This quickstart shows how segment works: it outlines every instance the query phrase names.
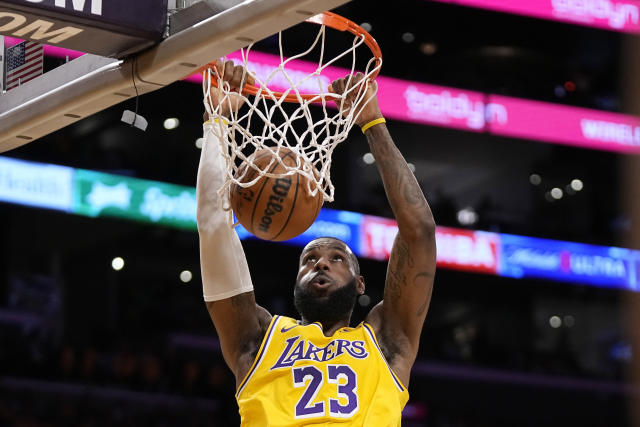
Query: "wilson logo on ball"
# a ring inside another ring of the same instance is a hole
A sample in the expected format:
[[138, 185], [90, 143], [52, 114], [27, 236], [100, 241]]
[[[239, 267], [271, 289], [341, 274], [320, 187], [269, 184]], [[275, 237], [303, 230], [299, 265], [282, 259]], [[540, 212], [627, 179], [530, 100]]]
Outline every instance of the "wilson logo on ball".
[[261, 231], [268, 232], [271, 224], [273, 215], [281, 212], [283, 208], [282, 203], [287, 196], [291, 185], [291, 178], [289, 177], [275, 179], [275, 183], [272, 187], [272, 193], [269, 197], [269, 201], [266, 206], [260, 223], [258, 227]]

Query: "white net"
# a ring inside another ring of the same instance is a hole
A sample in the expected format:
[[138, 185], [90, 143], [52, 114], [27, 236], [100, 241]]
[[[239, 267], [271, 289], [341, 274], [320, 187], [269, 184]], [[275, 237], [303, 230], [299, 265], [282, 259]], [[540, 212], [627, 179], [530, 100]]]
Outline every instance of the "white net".
[[[298, 173], [307, 178], [307, 191], [313, 197], [320, 191], [325, 202], [333, 202], [334, 190], [330, 175], [332, 155], [337, 145], [345, 140], [363, 106], [371, 100], [364, 98], [372, 76], [376, 76], [382, 61], [373, 56], [362, 70], [356, 70], [356, 49], [366, 41], [364, 35], [355, 35], [353, 42], [344, 52], [330, 59], [325, 58], [326, 25], [321, 25], [309, 48], [300, 54], [288, 57], [283, 54], [283, 41], [282, 32], [278, 33], [280, 65], [269, 70], [252, 62], [251, 51], [253, 44], [241, 50], [241, 60], [245, 70], [255, 79], [255, 95], [251, 96], [231, 89], [212, 68], [206, 69], [203, 80], [204, 104], [211, 120], [217, 119], [217, 131], [226, 136], [223, 140], [226, 145], [227, 176], [221, 192], [227, 193], [232, 182], [243, 187], [250, 187], [264, 176], [277, 178]], [[347, 90], [339, 95], [327, 91], [330, 81], [326, 74], [337, 62], [351, 60], [351, 69], [339, 78], [347, 78]], [[286, 68], [297, 60], [306, 58], [309, 53], [319, 49], [319, 59], [314, 62], [315, 69], [311, 72], [301, 72], [294, 67]], [[262, 149], [271, 149], [270, 164], [262, 169], [253, 164], [252, 154]], [[295, 165], [286, 165], [281, 158], [286, 148], [296, 154]], [[238, 101], [239, 96], [245, 105], [233, 113], [231, 105]], [[229, 117], [220, 114], [224, 104], [232, 112]], [[353, 78], [357, 71], [364, 73], [364, 78], [358, 80]], [[271, 173], [277, 163], [281, 165], [281, 173]], [[269, 88], [284, 86], [281, 93]]]

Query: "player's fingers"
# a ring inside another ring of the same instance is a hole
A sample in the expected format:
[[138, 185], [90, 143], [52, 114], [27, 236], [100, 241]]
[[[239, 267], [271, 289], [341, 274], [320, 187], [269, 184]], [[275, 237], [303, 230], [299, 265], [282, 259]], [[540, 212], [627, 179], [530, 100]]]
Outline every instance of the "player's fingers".
[[212, 63], [214, 67], [214, 69], [215, 71], [218, 76], [222, 76], [223, 75], [223, 71], [224, 65], [220, 60], [216, 60]]
[[237, 66], [235, 67], [234, 67], [232, 80], [230, 82], [230, 86], [237, 89], [241, 90], [243, 85], [243, 76], [246, 80], [246, 74], [245, 69], [241, 66]]
[[364, 73], [358, 72], [354, 75], [350, 75], [347, 79], [348, 81], [347, 85], [347, 89], [350, 89], [357, 85], [361, 82], [364, 77]]
[[329, 84], [328, 89], [330, 93], [334, 93], [339, 94], [337, 84], [338, 80], [340, 80], [341, 79], [336, 79]]
[[331, 83], [333, 84], [331, 85], [334, 93], [335, 93], [339, 95], [342, 95], [344, 91], [345, 87], [345, 83], [344, 79], [338, 79]]
[[233, 77], [234, 69], [234, 65], [233, 61], [229, 60], [225, 62], [223, 68], [223, 80], [230, 83], [232, 81]]
[[244, 67], [242, 67], [242, 84], [245, 85], [253, 85], [255, 82], [255, 80], [248, 70]]

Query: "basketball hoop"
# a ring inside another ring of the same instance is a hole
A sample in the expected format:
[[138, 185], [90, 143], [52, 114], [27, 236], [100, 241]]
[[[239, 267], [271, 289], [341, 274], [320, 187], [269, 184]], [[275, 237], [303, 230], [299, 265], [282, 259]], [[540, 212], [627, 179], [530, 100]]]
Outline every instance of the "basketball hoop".
[[[250, 187], [263, 177], [278, 178], [298, 173], [307, 178], [307, 192], [314, 197], [319, 190], [327, 203], [333, 201], [334, 189], [330, 177], [331, 158], [334, 150], [339, 143], [345, 140], [363, 106], [372, 98], [365, 99], [366, 91], [371, 81], [378, 75], [382, 62], [381, 52], [374, 38], [359, 26], [347, 19], [330, 12], [325, 12], [309, 18], [306, 22], [321, 26], [308, 49], [299, 54], [288, 57], [284, 57], [282, 31], [278, 33], [279, 47], [279, 65], [267, 71], [255, 72], [251, 58], [253, 43], [240, 51], [242, 64], [255, 80], [255, 85], [245, 84], [240, 94], [232, 88], [217, 75], [213, 62], [206, 66], [203, 75], [204, 104], [211, 120], [218, 119], [211, 131], [224, 136], [227, 176], [221, 192], [227, 194], [231, 183], [244, 187]], [[351, 66], [348, 72], [338, 76], [342, 78], [347, 74], [349, 83], [356, 72], [363, 72], [364, 78], [354, 84], [348, 84], [345, 93], [338, 95], [328, 91], [328, 84], [332, 81], [325, 74], [332, 70], [335, 63], [343, 59], [350, 59]], [[325, 60], [325, 40], [326, 28], [353, 34], [354, 39], [351, 46], [333, 58]], [[303, 72], [287, 70], [286, 66], [306, 57], [316, 48], [320, 49], [319, 59], [314, 62], [313, 70]], [[268, 167], [261, 169], [253, 164], [251, 153], [270, 147], [273, 154]], [[232, 101], [230, 97], [241, 97], [246, 106], [226, 117], [220, 116], [220, 106]], [[364, 44], [373, 56], [367, 62], [364, 70], [356, 70], [356, 49]], [[294, 152], [299, 160], [293, 165], [285, 165], [279, 156], [280, 149], [288, 149]], [[211, 87], [217, 87], [221, 93], [217, 108], [212, 108]], [[353, 104], [349, 109], [344, 103], [348, 93], [355, 93]], [[337, 106], [337, 112], [330, 111], [329, 105]], [[271, 173], [277, 163], [279, 174]], [[245, 162], [249, 167], [239, 168]], [[312, 111], [312, 106], [317, 107], [318, 111]]]

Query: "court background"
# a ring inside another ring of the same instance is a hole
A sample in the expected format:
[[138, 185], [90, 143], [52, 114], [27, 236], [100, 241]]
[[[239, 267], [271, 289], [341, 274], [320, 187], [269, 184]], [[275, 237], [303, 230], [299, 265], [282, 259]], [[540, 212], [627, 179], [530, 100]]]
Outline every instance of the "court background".
[[[91, 218], [5, 203], [0, 204], [0, 418], [5, 425], [234, 425], [238, 423], [233, 395], [234, 381], [223, 362], [216, 336], [201, 298], [196, 233], [113, 218]], [[410, 389], [411, 398], [404, 415], [404, 425], [455, 426], [571, 425], [594, 426], [631, 425], [627, 400], [638, 393], [626, 372], [634, 358], [630, 339], [635, 325], [625, 325], [625, 299], [636, 293], [584, 284], [531, 278], [518, 279], [440, 268]], [[477, 92], [614, 112], [633, 113], [633, 101], [624, 84], [625, 49], [637, 37], [620, 32], [423, 0], [387, 2], [355, 0], [335, 10], [360, 24], [368, 23], [384, 54], [383, 76]], [[608, 246], [629, 247], [633, 218], [627, 213], [622, 168], [631, 155], [460, 129], [390, 119], [389, 129], [408, 161], [412, 163], [439, 225]], [[140, 111], [151, 123], [145, 133], [119, 122], [123, 108], [133, 109], [132, 99], [3, 155], [8, 157], [194, 187], [199, 151], [194, 142], [201, 136], [201, 88], [195, 83], [179, 82], [140, 98]], [[337, 190], [332, 208], [391, 218], [375, 168], [362, 159], [367, 151], [363, 136], [355, 130], [335, 154], [332, 174]], [[300, 247], [247, 240], [244, 244], [255, 284], [257, 300], [273, 313], [294, 314], [291, 297]], [[385, 263], [364, 258], [361, 263], [370, 302], [356, 307], [354, 324], [381, 298]], [[458, 212], [467, 206], [478, 214], [474, 224], [460, 223]], [[585, 187], [571, 196], [564, 187], [578, 177]], [[563, 198], [551, 201], [547, 193], [554, 187], [565, 189]], [[180, 127], [169, 131], [162, 124], [169, 117], [179, 118]], [[120, 256], [126, 261], [122, 271], [112, 270], [112, 258]], [[46, 57], [45, 70], [59, 66], [65, 59]], [[178, 276], [182, 270], [190, 270], [194, 278], [185, 285]], [[264, 50], [274, 49], [275, 39], [260, 44]], [[531, 174], [539, 174], [543, 183], [532, 186]]]

